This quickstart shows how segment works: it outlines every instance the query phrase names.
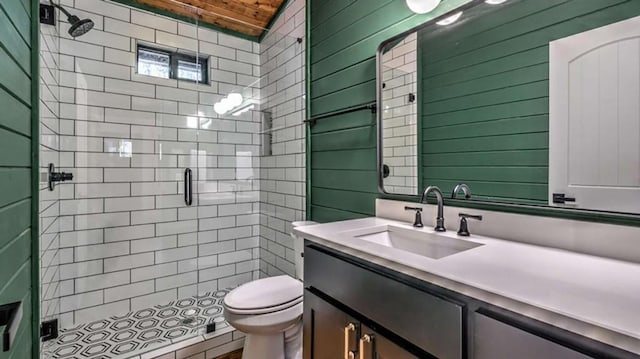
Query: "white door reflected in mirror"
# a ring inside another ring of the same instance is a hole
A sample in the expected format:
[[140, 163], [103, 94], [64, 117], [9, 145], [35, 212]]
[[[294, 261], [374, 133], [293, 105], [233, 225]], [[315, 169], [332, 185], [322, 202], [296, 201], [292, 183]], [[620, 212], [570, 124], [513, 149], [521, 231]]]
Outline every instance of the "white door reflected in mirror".
[[[640, 16], [554, 41], [550, 43], [550, 86], [549, 205], [636, 213], [640, 210]], [[561, 200], [563, 196], [572, 200], [568, 202]]]

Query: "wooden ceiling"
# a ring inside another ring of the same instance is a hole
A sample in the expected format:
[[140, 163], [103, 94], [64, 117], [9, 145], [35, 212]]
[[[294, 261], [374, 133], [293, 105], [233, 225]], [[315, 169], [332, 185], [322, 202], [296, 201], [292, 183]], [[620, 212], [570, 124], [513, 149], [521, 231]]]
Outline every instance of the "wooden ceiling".
[[135, 2], [184, 17], [193, 18], [205, 23], [253, 37], [259, 37], [275, 15], [285, 0], [134, 0]]

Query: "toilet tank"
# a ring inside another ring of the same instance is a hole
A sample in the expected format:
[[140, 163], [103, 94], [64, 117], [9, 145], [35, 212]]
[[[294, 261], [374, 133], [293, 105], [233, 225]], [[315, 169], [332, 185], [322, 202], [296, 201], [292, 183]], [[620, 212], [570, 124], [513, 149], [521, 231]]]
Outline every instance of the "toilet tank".
[[[304, 260], [303, 256], [304, 248], [304, 239], [295, 235], [291, 233], [294, 243], [295, 260], [296, 278], [302, 281], [304, 278]], [[293, 228], [304, 226], [317, 224], [317, 222], [309, 221], [299, 221], [291, 223]]]

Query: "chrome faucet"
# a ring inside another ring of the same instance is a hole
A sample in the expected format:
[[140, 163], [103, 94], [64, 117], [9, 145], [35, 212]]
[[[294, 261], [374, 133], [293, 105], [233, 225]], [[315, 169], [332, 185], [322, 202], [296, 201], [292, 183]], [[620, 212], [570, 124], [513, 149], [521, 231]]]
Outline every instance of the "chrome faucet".
[[436, 196], [437, 202], [437, 209], [436, 226], [434, 227], [435, 231], [442, 232], [446, 231], [446, 227], [445, 229], [444, 224], [443, 205], [444, 207], [443, 199], [443, 195], [441, 190], [436, 186], [430, 186], [425, 189], [422, 195], [421, 199], [421, 203], [426, 203], [427, 196], [432, 192], [434, 192]]
[[452, 199], [456, 199], [459, 192], [462, 190], [465, 199], [467, 199], [471, 198], [471, 191], [469, 186], [463, 183], [460, 183], [455, 186], [451, 196]]

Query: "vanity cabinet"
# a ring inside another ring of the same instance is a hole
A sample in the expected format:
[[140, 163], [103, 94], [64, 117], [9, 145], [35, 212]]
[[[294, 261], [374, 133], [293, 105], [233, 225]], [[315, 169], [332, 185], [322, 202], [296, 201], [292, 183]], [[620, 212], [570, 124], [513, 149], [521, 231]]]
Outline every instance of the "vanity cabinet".
[[[426, 355], [444, 359], [461, 359], [463, 355], [463, 329], [462, 306], [444, 298], [427, 292], [371, 270], [348, 260], [329, 253], [316, 245], [307, 245], [304, 252], [305, 260], [305, 308], [311, 307], [315, 300], [307, 300], [312, 294], [327, 297], [358, 315], [359, 320], [373, 323], [415, 347]], [[336, 315], [330, 318], [338, 318], [330, 332], [335, 334], [337, 328], [344, 328], [348, 323], [344, 322], [345, 318]]]
[[377, 332], [343, 311], [337, 308], [307, 290], [305, 296], [305, 316], [311, 319], [305, 322], [305, 349], [304, 359], [417, 359], [418, 357], [414, 355], [383, 335]]
[[586, 359], [590, 357], [536, 335], [503, 322], [479, 313], [473, 315], [475, 324], [474, 335], [474, 359], [518, 358], [519, 359], [537, 359], [541, 358], [550, 359]]
[[366, 261], [337, 250], [308, 241], [305, 244], [304, 344], [304, 359], [400, 359], [427, 358], [450, 359], [582, 359], [594, 358], [640, 359], [640, 356], [564, 330], [479, 300], [391, 270], [382, 265]]

